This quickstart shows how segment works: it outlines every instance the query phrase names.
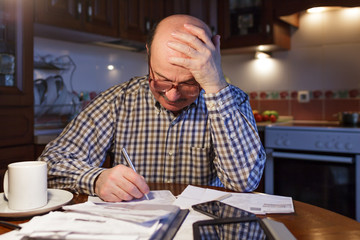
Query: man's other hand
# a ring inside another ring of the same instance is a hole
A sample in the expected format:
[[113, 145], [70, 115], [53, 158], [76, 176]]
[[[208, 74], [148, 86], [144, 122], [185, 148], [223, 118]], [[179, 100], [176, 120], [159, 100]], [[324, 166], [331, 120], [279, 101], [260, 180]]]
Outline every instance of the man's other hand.
[[110, 169], [104, 170], [98, 177], [95, 183], [95, 193], [103, 200], [109, 202], [129, 201], [135, 198], [140, 198], [147, 194], [150, 190], [144, 178], [129, 167], [120, 164]]

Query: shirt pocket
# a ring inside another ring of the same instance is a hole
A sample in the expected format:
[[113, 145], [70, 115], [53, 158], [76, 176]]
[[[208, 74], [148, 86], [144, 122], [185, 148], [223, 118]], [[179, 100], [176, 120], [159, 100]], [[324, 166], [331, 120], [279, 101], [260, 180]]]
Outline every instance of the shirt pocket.
[[181, 180], [194, 184], [206, 184], [216, 175], [215, 173], [211, 148], [203, 148], [191, 146], [183, 146], [180, 150], [180, 159], [179, 163], [180, 169], [179, 169], [182, 174], [186, 179]]

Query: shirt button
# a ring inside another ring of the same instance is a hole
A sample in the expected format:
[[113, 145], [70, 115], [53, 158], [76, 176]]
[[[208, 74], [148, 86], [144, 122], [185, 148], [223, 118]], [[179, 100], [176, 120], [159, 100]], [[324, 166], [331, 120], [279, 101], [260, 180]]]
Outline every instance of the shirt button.
[[214, 103], [210, 103], [209, 106], [210, 111], [211, 110], [215, 110], [215, 104]]
[[171, 183], [172, 181], [169, 179], [166, 180], [167, 183]]
[[169, 151], [168, 154], [170, 156], [174, 155], [173, 154], [173, 151]]

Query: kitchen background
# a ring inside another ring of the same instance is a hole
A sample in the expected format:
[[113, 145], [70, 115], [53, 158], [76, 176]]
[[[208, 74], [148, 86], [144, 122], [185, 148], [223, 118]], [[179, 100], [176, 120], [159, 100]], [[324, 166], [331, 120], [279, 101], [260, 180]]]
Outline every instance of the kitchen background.
[[[255, 59], [253, 54], [222, 55], [222, 59], [224, 74], [230, 79], [231, 83], [241, 88], [250, 95], [252, 108], [260, 111], [269, 110], [277, 110], [280, 115], [291, 115], [297, 120], [337, 120], [336, 113], [343, 111], [360, 111], [360, 8], [342, 9], [319, 13], [302, 13], [300, 17], [300, 28], [293, 27], [291, 37], [291, 50], [272, 52], [272, 57], [267, 59]], [[147, 67], [146, 54], [142, 52], [135, 52], [91, 44], [67, 42], [34, 37], [34, 58], [40, 57], [55, 58], [61, 56], [70, 56], [77, 67], [71, 77], [71, 70], [61, 72], [67, 87], [71, 86], [78, 94], [84, 93], [85, 100], [90, 99], [89, 92], [98, 93], [116, 84], [126, 81], [134, 76], [139, 76], [147, 74]], [[298, 102], [298, 93], [303, 91], [309, 94], [309, 102]], [[34, 79], [41, 78], [50, 72], [36, 69], [34, 73]], [[114, 65], [114, 70], [108, 70], [108, 65]]]

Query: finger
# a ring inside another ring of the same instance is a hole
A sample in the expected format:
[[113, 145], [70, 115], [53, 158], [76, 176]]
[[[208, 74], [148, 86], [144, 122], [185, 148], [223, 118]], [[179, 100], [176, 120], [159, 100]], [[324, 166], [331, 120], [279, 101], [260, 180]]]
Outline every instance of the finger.
[[130, 195], [124, 191], [120, 188], [116, 188], [116, 190], [114, 191], [105, 198], [107, 199], [102, 199], [109, 202], [114, 202], [129, 201], [133, 199], [134, 197]]
[[148, 186], [144, 178], [140, 175], [134, 171], [130, 171], [125, 174], [124, 175], [124, 180], [128, 181], [127, 182], [124, 189], [126, 192], [136, 198], [139, 198], [144, 197], [142, 196], [150, 191]]
[[220, 35], [216, 35], [212, 37], [212, 41], [214, 45], [217, 52], [218, 53], [220, 54], [220, 43], [221, 45], [220, 40], [221, 36]]
[[200, 48], [204, 47], [204, 42], [201, 41], [197, 36], [190, 34], [182, 32], [174, 32], [170, 34], [173, 36], [173, 37], [181, 42], [186, 43], [184, 44], [188, 45], [197, 50], [202, 49]]
[[169, 57], [168, 60], [170, 63], [175, 65], [183, 67], [189, 69], [195, 65], [194, 61], [193, 60], [189, 58], [175, 57]]
[[170, 47], [170, 48], [174, 50], [182, 53], [189, 57], [194, 57], [196, 56], [198, 52], [190, 46], [188, 45], [183, 44], [179, 42], [178, 42], [171, 41], [166, 44]]
[[184, 28], [191, 33], [196, 36], [207, 45], [212, 45], [211, 39], [210, 39], [209, 35], [204, 28], [201, 28], [191, 24], [184, 24]]

